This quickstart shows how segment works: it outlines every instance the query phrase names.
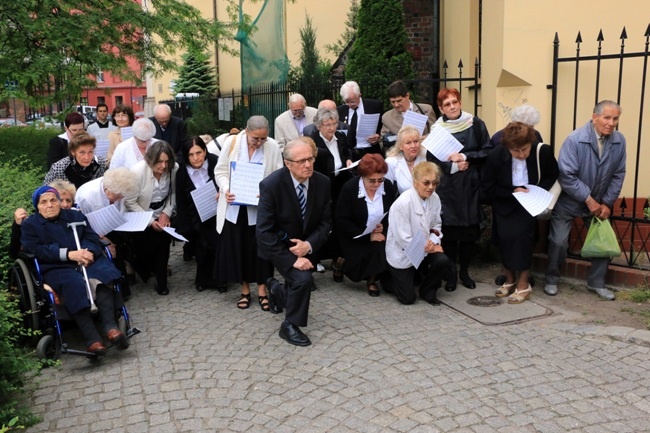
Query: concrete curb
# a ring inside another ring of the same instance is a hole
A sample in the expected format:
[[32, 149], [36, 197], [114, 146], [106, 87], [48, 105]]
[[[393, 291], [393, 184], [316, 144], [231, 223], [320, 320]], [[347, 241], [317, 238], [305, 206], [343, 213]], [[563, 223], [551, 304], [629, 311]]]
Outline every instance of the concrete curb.
[[621, 326], [573, 325], [569, 323], [558, 323], [550, 325], [552, 328], [566, 332], [583, 336], [595, 336], [608, 337], [614, 340], [650, 347], [650, 330], [645, 330]]

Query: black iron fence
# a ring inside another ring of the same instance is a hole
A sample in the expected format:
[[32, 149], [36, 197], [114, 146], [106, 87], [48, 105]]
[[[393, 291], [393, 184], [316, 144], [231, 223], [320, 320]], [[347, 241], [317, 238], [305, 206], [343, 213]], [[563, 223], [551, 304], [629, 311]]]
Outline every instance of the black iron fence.
[[[554, 39], [553, 70], [552, 96], [551, 129], [551, 146], [555, 147], [556, 139], [563, 140], [563, 136], [557, 137], [558, 124], [562, 121], [566, 130], [568, 119], [571, 119], [571, 130], [576, 129], [578, 112], [585, 113], [588, 107], [592, 107], [601, 99], [613, 99], [613, 94], [626, 113], [621, 118], [621, 125], [628, 144], [627, 153], [633, 155], [634, 167], [628, 167], [626, 177], [632, 176], [632, 195], [627, 194], [620, 199], [613, 210], [611, 219], [623, 251], [621, 257], [613, 260], [613, 264], [650, 270], [650, 255], [648, 250], [650, 234], [650, 212], [648, 183], [640, 181], [642, 157], [649, 161], [648, 151], [643, 152], [642, 141], [648, 141], [650, 134], [643, 130], [644, 124], [643, 117], [647, 107], [645, 99], [650, 41], [650, 24], [644, 35], [644, 51], [626, 52], [627, 33], [624, 27], [620, 36], [620, 50], [609, 54], [603, 52], [604, 37], [601, 29], [596, 39], [598, 51], [592, 55], [581, 54], [582, 35], [578, 33], [575, 43], [575, 54], [565, 57], [560, 55], [560, 42], [557, 32]], [[576, 220], [568, 254], [578, 257], [586, 233], [581, 220]], [[558, 96], [562, 92], [572, 95], [572, 105], [558, 106]], [[624, 85], [639, 91], [622, 93]]]

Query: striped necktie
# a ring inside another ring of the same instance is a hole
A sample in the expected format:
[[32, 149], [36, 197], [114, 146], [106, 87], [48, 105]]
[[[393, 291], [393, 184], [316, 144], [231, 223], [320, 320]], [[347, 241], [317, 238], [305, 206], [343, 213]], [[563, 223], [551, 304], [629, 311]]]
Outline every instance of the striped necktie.
[[297, 190], [297, 195], [301, 212], [303, 220], [304, 220], [306, 212], [306, 199], [304, 191], [306, 186], [302, 183], [298, 185]]

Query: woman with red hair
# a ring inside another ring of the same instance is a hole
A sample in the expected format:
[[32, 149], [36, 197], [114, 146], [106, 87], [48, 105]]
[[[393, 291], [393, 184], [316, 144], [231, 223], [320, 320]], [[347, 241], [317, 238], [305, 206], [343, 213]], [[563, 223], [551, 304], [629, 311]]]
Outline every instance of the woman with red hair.
[[[392, 182], [385, 178], [388, 167], [382, 156], [378, 154], [366, 154], [361, 159], [357, 169], [359, 175], [345, 183], [341, 190], [336, 207], [334, 223], [341, 249], [341, 253], [344, 260], [342, 270], [349, 279], [356, 282], [366, 279], [369, 296], [378, 297], [380, 293], [377, 283], [378, 276], [386, 269], [385, 243], [388, 219], [385, 215], [396, 198], [396, 188]], [[369, 223], [378, 219], [380, 215], [384, 215], [380, 223], [376, 224], [371, 233], [357, 237], [365, 231]]]
[[445, 235], [442, 241], [442, 247], [453, 264], [445, 289], [449, 291], [455, 291], [458, 277], [456, 263], [460, 264], [460, 278], [464, 286], [473, 290], [476, 286], [468, 271], [475, 243], [480, 235], [480, 225], [486, 218], [480, 202], [479, 192], [480, 186], [480, 170], [486, 159], [489, 151], [492, 147], [485, 123], [477, 117], [462, 110], [460, 91], [453, 88], [444, 88], [438, 93], [437, 102], [442, 115], [436, 122], [435, 127], [445, 127], [463, 146], [459, 152], [451, 154], [446, 161], [440, 161], [431, 154], [427, 156], [440, 166], [444, 175], [436, 192], [440, 198], [442, 206], [442, 229]]

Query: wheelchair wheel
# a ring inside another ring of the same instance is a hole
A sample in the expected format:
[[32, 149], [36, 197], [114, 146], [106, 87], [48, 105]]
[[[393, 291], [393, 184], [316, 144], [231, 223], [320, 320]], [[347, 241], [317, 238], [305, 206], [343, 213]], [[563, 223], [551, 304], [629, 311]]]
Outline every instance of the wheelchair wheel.
[[[128, 330], [126, 321], [124, 317], [125, 316], [120, 315], [117, 322], [118, 328], [120, 331], [126, 335]], [[127, 349], [130, 345], [129, 339], [125, 338], [122, 342], [120, 342], [118, 347], [122, 350], [123, 350]]]
[[57, 360], [60, 355], [60, 349], [57, 340], [51, 335], [44, 335], [39, 341], [36, 348], [36, 354], [38, 359], [43, 360]]
[[20, 309], [23, 314], [24, 325], [27, 329], [40, 330], [39, 321], [39, 311], [37, 303], [35, 286], [33, 278], [25, 263], [22, 259], [16, 259], [9, 272], [8, 285], [9, 292], [14, 294], [19, 297], [19, 305]]

